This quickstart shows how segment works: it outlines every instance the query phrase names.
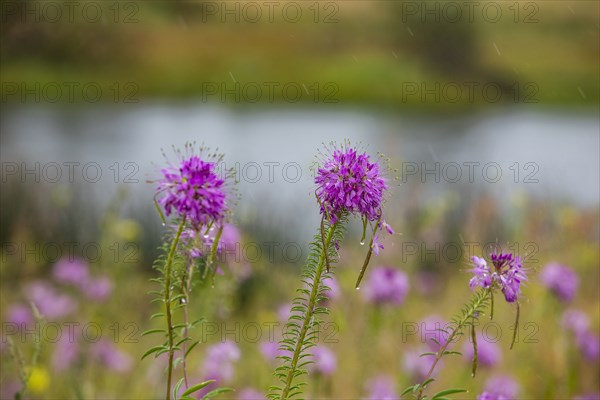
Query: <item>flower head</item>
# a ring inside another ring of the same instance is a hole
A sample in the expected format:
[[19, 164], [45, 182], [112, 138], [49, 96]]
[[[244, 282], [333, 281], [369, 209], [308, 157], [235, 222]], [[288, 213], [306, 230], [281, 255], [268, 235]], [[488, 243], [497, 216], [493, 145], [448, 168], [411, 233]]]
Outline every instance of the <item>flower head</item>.
[[334, 373], [337, 368], [337, 358], [335, 353], [329, 348], [325, 346], [320, 345], [315, 347], [311, 350], [313, 354], [311, 358], [313, 363], [308, 365], [308, 367], [312, 372], [324, 375], [330, 375]]
[[365, 284], [364, 296], [367, 301], [377, 304], [388, 304], [399, 305], [403, 304], [409, 289], [409, 285], [408, 276], [402, 270], [390, 267], [382, 266], [373, 269]]
[[56, 263], [53, 268], [53, 275], [56, 280], [62, 283], [69, 284], [81, 288], [86, 284], [89, 278], [89, 271], [88, 266], [82, 259], [71, 259], [63, 258]]
[[203, 366], [203, 373], [207, 379], [214, 379], [220, 382], [228, 382], [232, 380], [234, 375], [234, 363], [238, 361], [241, 355], [239, 347], [233, 342], [225, 341], [216, 344], [208, 348]]
[[106, 276], [101, 276], [94, 279], [90, 279], [85, 286], [85, 292], [88, 298], [95, 301], [101, 302], [106, 300], [112, 291], [112, 283], [110, 279]]
[[15, 304], [10, 306], [8, 310], [8, 314], [7, 321], [11, 323], [15, 324], [19, 326], [19, 328], [24, 328], [34, 322], [34, 318], [32, 312], [30, 308], [24, 305], [20, 304]]
[[70, 314], [77, 310], [77, 303], [68, 295], [58, 293], [53, 287], [42, 281], [37, 281], [28, 285], [26, 292], [30, 300], [36, 305], [42, 316], [43, 316], [51, 320], [60, 318]]
[[379, 376], [368, 381], [366, 385], [369, 393], [366, 398], [370, 400], [396, 400], [400, 398], [397, 394], [395, 390], [395, 386], [393, 377], [388, 376]]
[[477, 286], [485, 288], [489, 288], [493, 285], [497, 285], [503, 293], [507, 302], [515, 302], [520, 294], [520, 287], [521, 283], [527, 280], [526, 275], [519, 257], [515, 256], [511, 253], [495, 253], [491, 255], [492, 266], [491, 268], [485, 259], [475, 256], [471, 258], [474, 267], [471, 271], [474, 275], [470, 282], [470, 286], [473, 290]]
[[101, 339], [101, 340], [93, 344], [92, 351], [92, 355], [101, 363], [108, 368], [116, 372], [121, 372], [121, 373], [129, 371], [133, 365], [133, 360], [130, 355], [120, 350], [109, 340], [105, 339]]
[[78, 341], [76, 339], [79, 332], [77, 329], [77, 335], [67, 334], [62, 335], [55, 346], [54, 351], [52, 355], [51, 364], [54, 370], [59, 371], [63, 371], [74, 365], [79, 356], [80, 350]]
[[[499, 363], [502, 356], [499, 345], [495, 342], [491, 341], [487, 336], [479, 332], [476, 339], [478, 360], [479, 365], [485, 367], [492, 367]], [[465, 342], [462, 352], [467, 360], [473, 360], [474, 354], [473, 343], [469, 342]]]
[[220, 177], [217, 171], [217, 164], [221, 157], [209, 155], [203, 160], [204, 153], [202, 149], [199, 155], [193, 153], [191, 145], [186, 145], [186, 155], [179, 153], [180, 161], [178, 166], [169, 165], [161, 170], [163, 178], [158, 181], [157, 194], [162, 196], [159, 200], [159, 204], [163, 207], [166, 215], [168, 216], [174, 213], [183, 218], [187, 218], [193, 228], [198, 230], [215, 222], [220, 224], [223, 220], [227, 209], [227, 198], [225, 188], [225, 180]]
[[237, 396], [237, 400], [265, 400], [265, 395], [255, 389], [251, 388], [245, 388], [241, 390], [240, 390]]
[[575, 335], [579, 335], [584, 333], [588, 331], [590, 324], [589, 319], [586, 314], [582, 311], [574, 309], [569, 309], [563, 313], [562, 320], [562, 324], [565, 329], [572, 331]]
[[[421, 356], [421, 355], [430, 351], [426, 347], [421, 347], [414, 350], [409, 350], [404, 353], [403, 360], [403, 370], [415, 380], [421, 381], [425, 379], [428, 374], [435, 359], [435, 357], [430, 355]], [[443, 361], [439, 360], [436, 370], [434, 370], [432, 375], [435, 377], [443, 365]]]
[[515, 380], [508, 376], [496, 376], [488, 380], [485, 386], [485, 391], [478, 396], [478, 400], [512, 400], [517, 398], [520, 390], [520, 386]]
[[567, 266], [555, 263], [552, 263], [545, 266], [540, 275], [540, 281], [562, 301], [566, 303], [571, 301], [577, 291], [579, 283], [579, 279], [576, 273], [572, 269]]
[[581, 353], [585, 359], [592, 362], [597, 361], [600, 357], [600, 337], [589, 330], [580, 334], [576, 335], [576, 343]]
[[315, 179], [317, 187], [316, 193], [321, 205], [321, 213], [328, 215], [333, 222], [344, 212], [360, 216], [374, 222], [381, 216], [384, 193], [387, 187], [377, 162], [371, 162], [370, 157], [365, 153], [359, 153], [355, 148], [345, 147], [341, 149], [334, 149], [324, 163], [322, 167], [318, 168]]

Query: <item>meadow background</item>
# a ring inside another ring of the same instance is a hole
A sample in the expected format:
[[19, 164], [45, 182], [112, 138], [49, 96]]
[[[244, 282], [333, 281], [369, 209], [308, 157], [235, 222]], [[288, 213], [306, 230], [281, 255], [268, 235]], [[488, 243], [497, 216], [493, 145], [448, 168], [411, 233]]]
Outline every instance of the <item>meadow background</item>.
[[[469, 255], [487, 255], [495, 246], [522, 255], [531, 278], [524, 288], [518, 344], [509, 351], [515, 307], [497, 303], [494, 320], [483, 326], [502, 356], [471, 379], [468, 357], [446, 358], [435, 387], [460, 386], [470, 389], [462, 398], [474, 399], [494, 376], [509, 376], [519, 384], [518, 399], [571, 399], [599, 393], [600, 242], [599, 3], [592, 1], [430, 1], [256, 1], [91, 1], [67, 2], [2, 0], [0, 38], [2, 101], [0, 127], [2, 176], [0, 196], [0, 319], [2, 323], [0, 397], [10, 399], [19, 387], [18, 368], [7, 347], [9, 335], [27, 358], [38, 344], [42, 348], [26, 397], [35, 399], [94, 398], [137, 399], [160, 398], [164, 389], [163, 360], [139, 359], [155, 340], [140, 333], [159, 325], [149, 317], [160, 310], [150, 303], [152, 265], [165, 230], [152, 204], [153, 184], [165, 162], [161, 152], [193, 140], [224, 151], [226, 166], [236, 168], [240, 199], [233, 212], [238, 236], [220, 261], [224, 272], [215, 284], [194, 291], [192, 315], [207, 319], [191, 333], [202, 342], [191, 355], [189, 369], [197, 380], [216, 370], [235, 392], [222, 398], [260, 399], [246, 388], [263, 393], [274, 381], [272, 344], [280, 338], [287, 306], [299, 284], [299, 273], [320, 216], [314, 200], [311, 167], [323, 142], [349, 140], [362, 144], [370, 154], [383, 153], [390, 159], [390, 195], [384, 212], [397, 234], [385, 239], [385, 250], [372, 260], [368, 273], [383, 265], [405, 273], [410, 286], [403, 302], [375, 305], [353, 286], [367, 249], [360, 245], [361, 223], [355, 220], [344, 244], [336, 273], [338, 287], [319, 344], [329, 350], [320, 370], [309, 377], [308, 398], [377, 398], [376, 386], [391, 386], [395, 397], [419, 375], [420, 361], [413, 355], [425, 347], [426, 321], [448, 321], [469, 298]], [[579, 282], [572, 300], [561, 299], [540, 281], [545, 267], [554, 262], [573, 268]], [[70, 255], [84, 274], [79, 279], [60, 273]], [[37, 326], [27, 305], [34, 301], [46, 319]], [[573, 333], [573, 326], [588, 319], [585, 341]], [[214, 361], [215, 345], [230, 343], [223, 360]]]

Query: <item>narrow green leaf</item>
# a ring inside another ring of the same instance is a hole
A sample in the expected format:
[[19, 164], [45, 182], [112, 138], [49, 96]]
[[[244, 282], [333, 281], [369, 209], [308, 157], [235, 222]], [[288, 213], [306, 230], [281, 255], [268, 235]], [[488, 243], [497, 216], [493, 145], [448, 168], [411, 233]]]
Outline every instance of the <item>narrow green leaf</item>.
[[182, 397], [187, 396], [209, 385], [210, 384], [215, 382], [215, 380], [209, 380], [192, 386], [189, 388], [181, 395]]
[[468, 391], [465, 389], [451, 388], [453, 389], [447, 389], [439, 392], [434, 395], [433, 394], [432, 400], [439, 400], [443, 398], [447, 395], [455, 394], [460, 393], [465, 393]]
[[162, 333], [166, 334], [166, 331], [163, 329], [149, 329], [151, 330], [147, 330], [142, 333], [141, 336], [144, 336], [155, 333]]
[[145, 352], [141, 358], [142, 360], [148, 356], [149, 355], [160, 350], [164, 349], [164, 346], [162, 345], [158, 345], [160, 346], [155, 346], [151, 348], [147, 351]]
[[233, 389], [229, 388], [219, 388], [210, 392], [203, 397], [203, 400], [206, 399], [210, 399], [220, 394], [234, 391]]
[[418, 385], [413, 385], [408, 387], [402, 392], [400, 396], [402, 397], [403, 396], [413, 391], [414, 387]]

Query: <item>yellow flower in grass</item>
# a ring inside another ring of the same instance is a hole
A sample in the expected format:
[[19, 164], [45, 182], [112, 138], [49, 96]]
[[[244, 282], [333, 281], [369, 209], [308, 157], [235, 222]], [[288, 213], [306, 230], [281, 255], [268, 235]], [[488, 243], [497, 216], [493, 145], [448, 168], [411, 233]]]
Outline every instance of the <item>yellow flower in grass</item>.
[[36, 394], [45, 393], [49, 387], [50, 381], [50, 377], [48, 372], [45, 368], [39, 367], [35, 367], [31, 369], [28, 384], [28, 388], [31, 392]]

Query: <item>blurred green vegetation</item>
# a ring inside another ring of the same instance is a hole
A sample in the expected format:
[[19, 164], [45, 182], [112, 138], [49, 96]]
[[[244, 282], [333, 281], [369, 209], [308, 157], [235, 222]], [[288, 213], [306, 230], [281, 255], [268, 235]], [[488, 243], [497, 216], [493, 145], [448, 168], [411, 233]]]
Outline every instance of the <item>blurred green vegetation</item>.
[[[561, 203], [538, 202], [520, 195], [503, 201], [510, 201], [511, 213], [505, 214], [499, 201], [484, 194], [459, 201], [458, 193], [449, 192], [426, 204], [417, 192], [409, 202], [387, 204], [386, 217], [399, 234], [385, 240], [386, 250], [372, 260], [371, 266], [388, 265], [407, 271], [410, 279], [410, 291], [406, 302], [400, 307], [377, 308], [363, 300], [362, 292], [353, 289], [366, 249], [360, 245], [360, 221], [355, 221], [356, 231], [349, 232], [341, 250], [341, 260], [335, 272], [341, 287], [341, 295], [329, 305], [332, 314], [326, 320], [336, 324], [337, 329], [325, 331], [322, 337], [338, 356], [338, 370], [330, 377], [310, 377], [308, 398], [357, 398], [365, 394], [365, 381], [382, 373], [394, 377], [398, 389], [413, 382], [403, 369], [403, 355], [419, 346], [418, 334], [403, 339], [404, 323], [418, 323], [431, 314], [449, 320], [470, 297], [467, 248], [458, 256], [452, 251], [443, 251], [445, 244], [478, 243], [473, 249], [478, 254], [484, 254], [484, 245], [493, 243], [523, 256], [530, 279], [523, 289], [520, 341], [509, 351], [515, 307], [500, 301], [496, 302], [493, 332], [499, 327], [502, 362], [492, 369], [480, 368], [476, 379], [471, 378], [469, 362], [461, 357], [446, 360], [433, 390], [449, 386], [469, 388], [468, 399], [480, 393], [487, 378], [498, 373], [512, 375], [522, 387], [520, 398], [569, 398], [597, 390], [598, 362], [585, 361], [561, 325], [562, 313], [569, 308], [578, 308], [588, 314], [593, 332], [598, 332], [600, 305], [598, 300], [599, 262], [598, 209], [576, 209]], [[116, 345], [132, 357], [134, 366], [129, 372], [117, 373], [84, 358], [75, 367], [64, 372], [52, 371], [48, 364], [57, 344], [45, 342], [39, 366], [51, 377], [52, 385], [43, 391], [31, 393], [31, 398], [73, 398], [78, 391], [83, 398], [149, 398], [161, 396], [164, 385], [161, 362], [149, 359], [139, 361], [139, 356], [155, 342], [156, 338], [139, 336], [144, 330], [159, 327], [162, 321], [148, 319], [159, 309], [145, 292], [156, 287], [148, 279], [156, 275], [150, 266], [162, 229], [158, 217], [137, 217], [135, 223], [120, 210], [121, 198], [98, 219], [98, 231], [64, 231], [60, 219], [46, 218], [24, 209], [14, 212], [2, 239], [14, 243], [46, 243], [49, 232], [53, 242], [95, 240], [106, 249], [112, 244], [138, 243], [140, 249], [134, 264], [112, 257], [112, 253], [91, 265], [93, 270], [109, 274], [115, 283], [111, 297], [101, 305], [81, 300], [78, 314], [65, 320], [98, 324], [103, 330], [103, 336], [113, 340], [114, 326], [122, 327]], [[201, 379], [199, 371], [207, 346], [225, 339], [237, 341], [243, 356], [236, 366], [235, 380], [228, 385], [239, 390], [248, 386], [263, 390], [273, 383], [273, 365], [260, 354], [260, 341], [269, 339], [268, 326], [278, 321], [277, 308], [291, 300], [299, 284], [299, 265], [282, 262], [271, 263], [266, 256], [250, 262], [252, 273], [248, 279], [238, 280], [227, 266], [214, 287], [205, 286], [194, 291], [190, 313], [195, 318], [204, 317], [219, 328], [190, 355], [189, 364], [193, 379]], [[51, 279], [52, 264], [42, 254], [39, 258], [3, 253], [0, 274], [0, 309], [5, 313], [9, 305], [24, 301], [26, 284], [39, 279]], [[538, 273], [545, 264], [555, 261], [570, 265], [582, 279], [573, 303], [562, 305], [539, 282]], [[13, 382], [16, 374], [12, 360], [3, 354], [0, 380], [4, 385]], [[263, 329], [257, 343], [254, 330], [244, 336], [245, 323], [259, 324]], [[248, 236], [248, 229], [244, 229], [243, 242], [265, 242], [273, 239], [268, 236]], [[403, 243], [415, 243], [423, 247], [415, 254], [407, 251]], [[20, 345], [26, 350], [33, 344], [29, 335]], [[202, 327], [191, 332], [195, 338], [202, 338]], [[130, 337], [131, 327], [124, 329], [127, 323], [134, 323], [135, 331]], [[31, 217], [38, 223], [27, 223]]]
[[[83, 0], [70, 22], [64, 9], [59, 23], [51, 23], [13, 9], [4, 13], [1, 32], [2, 82], [97, 82], [105, 89], [118, 82], [135, 82], [137, 98], [199, 99], [207, 90], [206, 83], [223, 83], [231, 90], [235, 81], [242, 84], [272, 82], [320, 85], [316, 103], [327, 105], [327, 95], [345, 105], [386, 106], [395, 110], [405, 107], [416, 109], [460, 109], [501, 104], [538, 104], [548, 106], [592, 106], [599, 102], [599, 3], [593, 1], [481, 2], [470, 14], [465, 7], [459, 20], [446, 4], [461, 2], [367, 1], [317, 2], [318, 14], [312, 1], [299, 2], [303, 15], [296, 24], [286, 20], [280, 11], [288, 1], [278, 2], [271, 22], [267, 7], [261, 2], [158, 1], [121, 2], [117, 13], [106, 6], [99, 22], [92, 22], [80, 11], [89, 0]], [[432, 90], [437, 82], [443, 89], [455, 82], [462, 88], [456, 103], [453, 89], [448, 87], [448, 97], [437, 101], [432, 95], [410, 94], [407, 83]], [[214, 12], [213, 6], [243, 9], [249, 3], [259, 4], [263, 15], [256, 23], [251, 22], [250, 11], [229, 15], [221, 8]], [[25, 0], [1, 0], [3, 10], [16, 4], [23, 9], [31, 9], [36, 2]], [[281, 90], [276, 90], [272, 100], [265, 95], [259, 98], [262, 103], [289, 103]], [[482, 89], [486, 84], [503, 91], [498, 103], [488, 100], [495, 95], [493, 90], [485, 97]], [[489, 2], [500, 8], [502, 16], [496, 19], [486, 7]], [[474, 99], [470, 97], [464, 83], [477, 83]], [[299, 103], [315, 103], [313, 88], [308, 95], [302, 97]], [[235, 107], [239, 103], [230, 95], [224, 102]], [[440, 10], [428, 15], [424, 10], [437, 6]], [[208, 100], [221, 101], [218, 94]], [[239, 104], [247, 103], [242, 95]], [[329, 82], [336, 86], [323, 88]], [[102, 99], [111, 102], [111, 95]]]

